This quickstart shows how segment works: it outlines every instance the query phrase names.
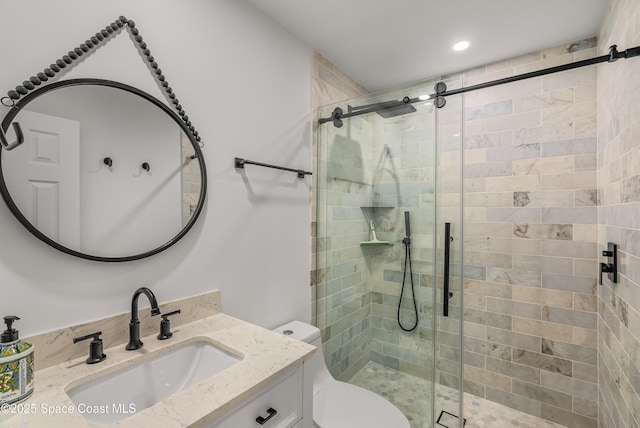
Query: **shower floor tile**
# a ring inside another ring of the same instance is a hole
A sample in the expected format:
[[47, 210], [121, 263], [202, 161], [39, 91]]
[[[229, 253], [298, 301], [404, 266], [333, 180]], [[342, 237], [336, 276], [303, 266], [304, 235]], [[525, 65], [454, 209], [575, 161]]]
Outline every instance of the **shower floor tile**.
[[[432, 422], [431, 405], [432, 386], [430, 381], [395, 370], [374, 362], [369, 362], [348, 381], [377, 393], [387, 399], [399, 408], [408, 417], [412, 428], [433, 428]], [[565, 428], [565, 427], [478, 397], [470, 394], [464, 393], [464, 400], [466, 424], [465, 428]], [[458, 392], [450, 388], [440, 385], [436, 385], [436, 418], [443, 411], [457, 416], [458, 410]], [[444, 422], [456, 419], [444, 413], [446, 417], [440, 420]], [[453, 426], [449, 428], [458, 428]]]

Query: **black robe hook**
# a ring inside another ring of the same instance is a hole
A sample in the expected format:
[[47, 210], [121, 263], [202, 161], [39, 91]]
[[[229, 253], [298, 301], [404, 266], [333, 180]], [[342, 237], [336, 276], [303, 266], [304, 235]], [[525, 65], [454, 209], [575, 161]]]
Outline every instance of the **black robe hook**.
[[8, 142], [7, 138], [5, 133], [0, 128], [0, 142], [5, 150], [9, 151], [15, 148], [20, 145], [24, 142], [24, 136], [20, 124], [17, 122], [13, 122], [12, 125], [14, 129], [17, 139], [11, 143]]

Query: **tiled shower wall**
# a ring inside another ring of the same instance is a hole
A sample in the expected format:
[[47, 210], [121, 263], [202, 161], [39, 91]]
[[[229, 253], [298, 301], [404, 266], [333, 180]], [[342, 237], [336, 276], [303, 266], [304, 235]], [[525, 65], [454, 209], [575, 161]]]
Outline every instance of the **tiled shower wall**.
[[[416, 102], [417, 112], [388, 118], [372, 115], [373, 127], [372, 144], [374, 167], [372, 175], [372, 186], [371, 205], [382, 207], [373, 211], [380, 239], [388, 240], [392, 245], [387, 247], [363, 248], [368, 264], [369, 281], [372, 288], [371, 339], [370, 343], [371, 360], [397, 370], [427, 379], [433, 379], [433, 276], [435, 205], [435, 114], [433, 105]], [[404, 280], [404, 288], [400, 318], [404, 328], [411, 329], [416, 321], [414, 311], [411, 278], [408, 262], [405, 271], [406, 249], [401, 240], [406, 236], [404, 212], [409, 212], [411, 233], [411, 269], [413, 273], [413, 285], [418, 313], [418, 324], [414, 331], [403, 331], [398, 324], [398, 306]], [[412, 98], [432, 92], [433, 83], [416, 85], [386, 94], [385, 100], [401, 99], [405, 96]]]
[[[363, 270], [366, 265], [358, 244], [368, 235], [362, 227], [360, 207], [369, 199], [370, 187], [362, 184], [362, 176], [366, 159], [362, 158], [360, 142], [366, 145], [371, 133], [365, 134], [361, 129], [367, 123], [355, 121], [342, 128], [342, 132], [332, 136], [339, 141], [323, 141], [322, 146], [326, 160], [330, 149], [332, 158], [342, 160], [332, 165], [332, 174], [338, 176], [318, 186], [323, 190], [317, 195], [317, 181], [323, 174], [318, 174], [317, 143], [317, 118], [313, 119], [312, 164], [314, 168], [311, 213], [312, 217], [311, 292], [311, 321], [322, 330], [325, 358], [332, 374], [337, 377], [350, 376], [344, 372], [352, 366], [365, 364], [369, 357], [367, 344], [370, 333], [368, 316], [370, 312], [370, 288], [363, 280]], [[312, 111], [317, 112], [318, 107], [328, 105], [364, 95], [368, 92], [360, 85], [318, 53], [312, 52]], [[346, 162], [354, 168], [336, 171], [336, 167], [342, 162]], [[328, 164], [324, 163], [321, 168], [327, 168]], [[335, 208], [329, 209], [327, 203]]]
[[[605, 428], [635, 428], [640, 426], [640, 72], [640, 56], [612, 63], [600, 65], [598, 71], [598, 187], [600, 202], [599, 251], [607, 249], [607, 242], [618, 243], [620, 263], [618, 284], [614, 284], [605, 277], [603, 286], [599, 288], [599, 333], [600, 425]], [[619, 50], [640, 46], [640, 3], [636, 0], [618, 0], [611, 2], [608, 16], [600, 34], [600, 55], [606, 54], [610, 45], [617, 44]]]
[[[476, 395], [567, 426], [585, 428], [597, 426], [597, 298], [596, 294], [597, 254], [596, 129], [596, 66], [592, 66], [465, 93], [465, 131], [464, 146], [465, 168], [464, 292], [465, 348], [464, 362], [465, 390]], [[464, 73], [465, 86], [589, 58], [597, 54], [595, 37], [490, 65]]]
[[[637, 427], [640, 410], [639, 387], [640, 332], [640, 233], [637, 213], [640, 154], [634, 143], [639, 138], [640, 75], [632, 59], [595, 67], [588, 67], [465, 94], [465, 177], [465, 390], [474, 394], [571, 427], [596, 427], [598, 418], [604, 427]], [[600, 53], [591, 38], [462, 73], [467, 85], [566, 63], [605, 53], [609, 44], [618, 43], [620, 49], [639, 45], [639, 5], [631, 0], [612, 1], [607, 22], [601, 33]], [[335, 342], [326, 353], [338, 373], [357, 357], [364, 360], [363, 341], [354, 341], [354, 326], [345, 320], [328, 324], [322, 333]], [[609, 240], [620, 243], [621, 283], [600, 288], [600, 314], [598, 318], [597, 278], [598, 254]], [[312, 273], [312, 287], [334, 285], [353, 274], [345, 265], [335, 273], [332, 267], [351, 251], [343, 247], [326, 257]], [[361, 287], [359, 320], [379, 302], [375, 291], [368, 300], [365, 288]], [[366, 269], [366, 262], [351, 252], [353, 269]], [[320, 91], [327, 95], [328, 82], [318, 78]], [[326, 298], [316, 315], [329, 314]], [[323, 251], [334, 239], [328, 237], [317, 245]], [[353, 312], [353, 301], [335, 314]], [[362, 200], [352, 200], [354, 219]], [[596, 182], [596, 148], [598, 152], [600, 182]], [[353, 189], [345, 188], [342, 197], [353, 198]], [[332, 77], [327, 80], [338, 86], [341, 78]], [[598, 148], [596, 144], [596, 110], [598, 114]], [[597, 203], [601, 203], [599, 229]], [[598, 372], [600, 376], [600, 396], [598, 401]], [[386, 281], [395, 282], [388, 271]], [[345, 242], [337, 229], [338, 242]], [[348, 351], [338, 351], [346, 342]]]

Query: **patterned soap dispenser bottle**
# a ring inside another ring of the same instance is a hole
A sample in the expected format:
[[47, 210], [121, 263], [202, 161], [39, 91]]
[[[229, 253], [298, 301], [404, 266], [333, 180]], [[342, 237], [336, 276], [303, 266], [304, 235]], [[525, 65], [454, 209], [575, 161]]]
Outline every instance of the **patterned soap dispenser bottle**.
[[5, 316], [4, 321], [7, 327], [0, 337], [0, 404], [9, 404], [16, 403], [25, 399], [33, 393], [34, 387], [34, 346], [19, 339], [18, 331], [12, 327], [13, 322], [20, 319], [16, 316]]

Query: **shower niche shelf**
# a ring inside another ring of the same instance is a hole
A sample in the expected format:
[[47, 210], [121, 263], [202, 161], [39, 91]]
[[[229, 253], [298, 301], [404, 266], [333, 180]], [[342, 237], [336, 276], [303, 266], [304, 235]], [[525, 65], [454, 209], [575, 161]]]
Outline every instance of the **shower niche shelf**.
[[374, 247], [389, 246], [393, 246], [393, 244], [389, 242], [385, 241], [373, 242], [375, 241], [364, 241], [360, 243], [361, 248], [362, 247]]
[[[376, 222], [371, 218], [377, 216], [373, 213], [378, 210], [391, 210], [397, 207], [391, 206], [361, 206], [361, 208], [367, 221], [371, 224]], [[362, 241], [360, 244], [361, 247], [372, 247], [393, 246], [392, 242], [386, 241], [378, 240], [375, 234], [374, 224], [371, 228], [372, 239], [368, 241]], [[372, 213], [367, 215], [367, 212]]]

